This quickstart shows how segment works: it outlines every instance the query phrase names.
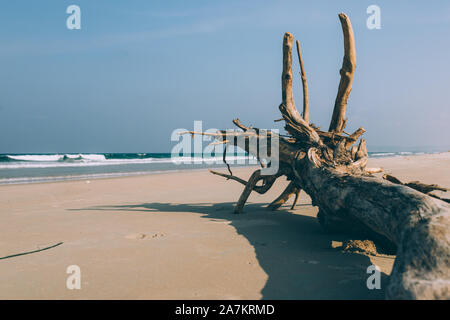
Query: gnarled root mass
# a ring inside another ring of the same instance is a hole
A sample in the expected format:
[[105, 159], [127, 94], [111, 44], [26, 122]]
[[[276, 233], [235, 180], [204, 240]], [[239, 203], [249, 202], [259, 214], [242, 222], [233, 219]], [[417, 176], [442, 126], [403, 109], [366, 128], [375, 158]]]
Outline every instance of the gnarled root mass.
[[[394, 177], [385, 175], [384, 180], [372, 175], [380, 169], [367, 169], [368, 154], [365, 140], [360, 138], [365, 130], [360, 128], [350, 135], [345, 132], [347, 102], [351, 91], [356, 63], [356, 55], [353, 31], [350, 19], [343, 12], [339, 15], [344, 37], [344, 58], [340, 72], [341, 78], [329, 130], [324, 132], [309, 122], [309, 103], [306, 79], [299, 43], [297, 43], [304, 95], [302, 116], [297, 110], [293, 97], [292, 49], [294, 38], [289, 32], [285, 34], [283, 40], [282, 100], [279, 108], [289, 136], [279, 136], [279, 169], [275, 175], [264, 176], [258, 168], [247, 181], [231, 175], [212, 171], [212, 173], [239, 182], [245, 186], [234, 211], [240, 214], [251, 191], [266, 193], [280, 176], [286, 176], [290, 183], [280, 196], [267, 206], [274, 210], [284, 204], [291, 196], [295, 196], [294, 207], [301, 189], [311, 197], [313, 205], [319, 207], [318, 220], [325, 230], [358, 232], [396, 251], [396, 259], [387, 290], [387, 299], [450, 299], [450, 293], [450, 213], [450, 205], [429, 192], [436, 190], [448, 190], [438, 186], [412, 182], [404, 184]], [[245, 139], [232, 139], [222, 131], [213, 135], [221, 143], [237, 146], [260, 159], [259, 154], [249, 147], [248, 139], [259, 138], [259, 129], [250, 130], [237, 119], [232, 122], [243, 132], [236, 132], [233, 137], [244, 135]], [[268, 136], [276, 134], [269, 132]]]

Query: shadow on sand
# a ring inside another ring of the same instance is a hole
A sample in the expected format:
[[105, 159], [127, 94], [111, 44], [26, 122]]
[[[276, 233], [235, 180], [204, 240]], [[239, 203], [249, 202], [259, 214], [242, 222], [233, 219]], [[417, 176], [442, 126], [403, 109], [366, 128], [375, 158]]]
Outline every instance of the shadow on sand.
[[263, 299], [384, 299], [384, 289], [388, 282], [388, 276], [381, 272], [381, 289], [368, 290], [366, 283], [367, 278], [371, 275], [366, 273], [367, 267], [372, 264], [368, 256], [358, 254], [342, 252], [338, 249], [332, 249], [330, 245], [332, 240], [339, 241], [346, 239], [345, 235], [335, 234], [328, 234], [323, 231], [315, 218], [301, 214], [303, 204], [299, 204], [295, 213], [282, 208], [274, 212], [267, 210], [263, 204], [247, 204], [245, 208], [245, 214], [232, 214], [234, 203], [203, 203], [189, 204], [161, 203], [156, 202], [132, 205], [112, 206], [98, 206], [79, 209], [67, 209], [71, 211], [97, 211], [140, 212], [152, 214], [160, 212], [171, 212], [179, 214], [186, 212], [201, 214], [204, 219], [230, 221], [230, 225], [236, 229], [237, 233], [245, 237], [254, 248], [259, 265], [269, 277], [261, 292]]

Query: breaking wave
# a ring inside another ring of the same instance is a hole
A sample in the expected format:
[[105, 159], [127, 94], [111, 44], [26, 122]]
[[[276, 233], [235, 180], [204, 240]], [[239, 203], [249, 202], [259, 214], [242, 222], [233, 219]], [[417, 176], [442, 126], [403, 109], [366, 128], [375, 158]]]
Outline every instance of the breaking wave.
[[[189, 161], [195, 163], [222, 162], [222, 155], [209, 157], [194, 156], [190, 157], [176, 157], [172, 158], [171, 154], [165, 153], [151, 154], [153, 153], [122, 153], [118, 154], [108, 153], [103, 154], [56, 154], [0, 155], [0, 169], [38, 168], [69, 167], [86, 167], [133, 164], [168, 163], [177, 163]], [[254, 158], [243, 155], [237, 156], [227, 155], [227, 161], [243, 161]]]

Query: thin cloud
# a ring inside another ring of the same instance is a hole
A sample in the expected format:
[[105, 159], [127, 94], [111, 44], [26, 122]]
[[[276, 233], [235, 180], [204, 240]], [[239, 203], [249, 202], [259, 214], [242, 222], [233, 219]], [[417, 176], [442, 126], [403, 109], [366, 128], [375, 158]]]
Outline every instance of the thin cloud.
[[58, 54], [70, 52], [77, 52], [114, 46], [121, 46], [136, 43], [140, 43], [154, 39], [173, 38], [201, 34], [214, 33], [230, 25], [237, 23], [239, 19], [227, 17], [210, 19], [176, 26], [145, 31], [118, 33], [83, 37], [76, 40], [66, 38], [50, 39], [30, 39], [7, 43], [3, 43], [0, 55], [31, 54]]

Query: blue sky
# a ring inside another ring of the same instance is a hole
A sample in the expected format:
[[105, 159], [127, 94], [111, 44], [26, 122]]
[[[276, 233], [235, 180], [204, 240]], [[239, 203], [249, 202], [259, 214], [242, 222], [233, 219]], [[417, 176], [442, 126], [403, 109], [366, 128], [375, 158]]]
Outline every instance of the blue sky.
[[[279, 118], [278, 106], [281, 99], [280, 81], [282, 56], [281, 45], [284, 32], [289, 31], [300, 41], [310, 90], [310, 119], [314, 123], [328, 129], [338, 85], [343, 52], [342, 34], [337, 14], [343, 11], [350, 16], [354, 29], [357, 54], [357, 66], [354, 83], [348, 106], [348, 132], [364, 125], [369, 149], [435, 147], [443, 150], [450, 149], [450, 61], [450, 2], [446, 1], [246, 1], [156, 1], [56, 0], [30, 1], [17, 0], [0, 3], [0, 153], [91, 152], [169, 152], [174, 143], [169, 140], [173, 130], [179, 128], [191, 129], [195, 120], [203, 120], [204, 128], [232, 128], [232, 118], [238, 117], [245, 123], [264, 128], [281, 128], [281, 123], [274, 124], [272, 120]], [[81, 30], [67, 30], [66, 25], [66, 9], [71, 3], [81, 7]], [[366, 9], [371, 3], [381, 7], [381, 30], [369, 30], [366, 26]], [[298, 76], [295, 80], [297, 105], [301, 106], [301, 84]]]

